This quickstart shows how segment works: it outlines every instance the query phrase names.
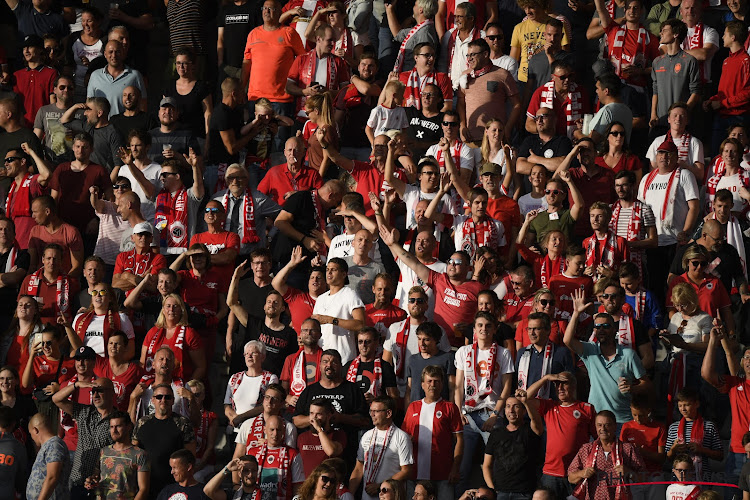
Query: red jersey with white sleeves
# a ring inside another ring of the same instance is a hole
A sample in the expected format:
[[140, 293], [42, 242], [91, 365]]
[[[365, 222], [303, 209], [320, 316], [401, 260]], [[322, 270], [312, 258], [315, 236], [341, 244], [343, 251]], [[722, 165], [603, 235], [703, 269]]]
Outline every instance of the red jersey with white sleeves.
[[135, 387], [139, 382], [144, 373], [139, 364], [131, 361], [125, 371], [119, 375], [115, 375], [110, 364], [109, 358], [105, 357], [97, 357], [96, 363], [94, 369], [94, 374], [98, 377], [102, 377], [110, 379], [113, 383], [115, 392], [115, 399], [114, 403], [116, 408], [126, 412], [128, 408], [130, 395]]
[[460, 412], [456, 404], [442, 399], [433, 403], [427, 403], [423, 400], [412, 402], [407, 409], [401, 429], [411, 436], [412, 441], [415, 467], [413, 466], [411, 480], [443, 480], [449, 476], [453, 465], [452, 459], [454, 450], [453, 435], [464, 431]]

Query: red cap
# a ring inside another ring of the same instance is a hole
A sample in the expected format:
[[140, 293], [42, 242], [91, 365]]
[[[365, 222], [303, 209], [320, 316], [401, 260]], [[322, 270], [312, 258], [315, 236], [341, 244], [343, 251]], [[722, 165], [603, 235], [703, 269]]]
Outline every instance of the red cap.
[[657, 151], [662, 151], [677, 152], [678, 150], [676, 146], [672, 140], [668, 139], [666, 139], [662, 144], [658, 146]]

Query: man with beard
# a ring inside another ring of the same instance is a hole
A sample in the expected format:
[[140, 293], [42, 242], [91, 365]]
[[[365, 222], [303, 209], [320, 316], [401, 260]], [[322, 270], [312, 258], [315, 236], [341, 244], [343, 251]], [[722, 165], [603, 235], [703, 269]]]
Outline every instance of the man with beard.
[[[525, 391], [546, 375], [558, 373], [565, 371], [573, 371], [574, 367], [573, 360], [568, 350], [562, 346], [549, 341], [551, 326], [550, 317], [544, 312], [534, 312], [529, 315], [526, 330], [530, 343], [519, 350], [516, 359], [516, 370], [518, 374], [518, 388]], [[544, 386], [540, 392], [539, 399], [549, 399], [553, 397], [550, 384]]]
[[[245, 455], [231, 461], [212, 478], [204, 487], [203, 492], [212, 500], [231, 500], [237, 496], [240, 498], [256, 498], [262, 495], [257, 485], [258, 473], [258, 463], [256, 457], [249, 455]], [[234, 490], [224, 491], [221, 488], [226, 476], [235, 472], [239, 473], [240, 481], [239, 490]]]
[[[83, 132], [91, 136], [93, 143], [93, 149], [91, 153], [91, 162], [106, 167], [109, 172], [117, 165], [122, 165], [119, 155], [119, 149], [123, 144], [123, 138], [109, 121], [110, 103], [103, 97], [89, 97], [85, 103], [80, 103], [70, 107], [60, 118], [60, 123], [64, 125], [66, 129], [76, 134]], [[75, 115], [83, 110], [84, 119], [74, 119]]]
[[[135, 225], [131, 239], [134, 245], [132, 250], [119, 253], [116, 260], [112, 282], [112, 286], [126, 292], [133, 290], [148, 275], [157, 275], [160, 269], [167, 267], [167, 262], [163, 255], [158, 253], [158, 249], [152, 246], [153, 236], [153, 226], [145, 221]], [[155, 291], [152, 284], [150, 292]]]
[[[63, 249], [59, 244], [52, 243], [45, 246], [41, 254], [41, 261], [42, 267], [25, 278], [20, 288], [19, 295], [29, 295], [38, 299], [40, 319], [42, 323], [48, 323], [57, 324], [58, 319], [62, 314], [69, 322], [73, 317], [71, 301], [78, 292], [78, 283], [63, 271]], [[33, 262], [29, 270], [36, 268]], [[78, 274], [80, 274], [80, 263], [78, 265]]]
[[[73, 105], [75, 86], [73, 79], [67, 76], [60, 76], [55, 81], [52, 91], [56, 97], [55, 102], [41, 107], [35, 116], [33, 128], [35, 134], [44, 145], [46, 157], [56, 164], [72, 159], [72, 150], [65, 139], [66, 131], [60, 122], [62, 115]], [[82, 114], [79, 110], [75, 116], [76, 120], [82, 118]]]
[[[198, 222], [198, 210], [205, 193], [203, 178], [201, 174], [202, 161], [191, 147], [189, 161], [181, 155], [175, 155], [175, 159], [168, 159], [163, 162], [160, 177], [163, 187], [156, 198], [155, 221], [155, 227], [161, 233], [160, 244], [162, 254], [176, 256], [186, 251], [191, 237], [195, 234]], [[193, 181], [192, 185], [188, 188], [183, 180], [184, 170], [182, 166], [185, 162], [191, 170]]]
[[197, 154], [201, 154], [198, 142], [189, 129], [183, 129], [179, 123], [179, 110], [176, 99], [170, 97], [166, 97], [160, 100], [158, 115], [158, 126], [149, 130], [152, 140], [149, 156], [156, 163], [163, 164], [165, 160], [171, 159], [176, 161], [185, 167], [189, 166], [183, 155], [188, 155], [191, 149]]
[[339, 91], [334, 102], [334, 118], [339, 127], [341, 144], [348, 144], [341, 149], [341, 154], [345, 157], [360, 161], [367, 161], [371, 151], [371, 147], [364, 130], [371, 111], [377, 105], [380, 86], [374, 83], [378, 70], [378, 60], [373, 53], [365, 52], [359, 57], [358, 70], [359, 75], [351, 75], [350, 83]]
[[433, 85], [437, 86], [444, 100], [441, 111], [451, 110], [452, 106], [453, 92], [457, 85], [451, 85], [450, 75], [436, 70], [436, 47], [428, 42], [421, 42], [414, 47], [414, 67], [408, 71], [404, 71], [397, 74], [398, 78], [406, 87], [404, 95], [404, 107], [422, 109], [422, 93], [427, 89], [427, 85]]
[[531, 135], [525, 138], [518, 149], [517, 172], [524, 175], [529, 175], [535, 165], [542, 165], [551, 173], [555, 172], [572, 148], [572, 143], [566, 134], [557, 134], [556, 112], [552, 108], [540, 107], [532, 118], [536, 124], [536, 135]]
[[300, 326], [298, 339], [300, 347], [297, 353], [288, 356], [284, 363], [280, 379], [282, 386], [289, 392], [286, 401], [287, 406], [293, 411], [302, 392], [306, 387], [319, 381], [321, 376], [320, 369], [320, 363], [323, 351], [318, 344], [321, 337], [321, 330], [320, 323], [312, 318], [307, 318]]
[[305, 476], [308, 477], [317, 466], [325, 460], [341, 455], [346, 445], [346, 434], [341, 430], [333, 430], [331, 426], [331, 419], [335, 412], [331, 401], [320, 398], [312, 401], [310, 405], [310, 432], [303, 432], [296, 441], [296, 446], [299, 450], [303, 465]]
[[151, 114], [144, 111], [141, 106], [141, 92], [138, 87], [130, 85], [124, 88], [122, 92], [122, 100], [123, 108], [121, 113], [112, 115], [109, 121], [123, 138], [127, 138], [131, 130], [135, 129], [143, 131], [149, 131], [158, 124]]
[[396, 386], [395, 373], [391, 364], [383, 361], [382, 356], [377, 356], [380, 348], [380, 335], [374, 327], [365, 327], [358, 332], [356, 336], [359, 355], [347, 364], [344, 368], [345, 377], [348, 381], [356, 383], [361, 389], [368, 404], [372, 402], [377, 396], [386, 395], [397, 400], [399, 396]]

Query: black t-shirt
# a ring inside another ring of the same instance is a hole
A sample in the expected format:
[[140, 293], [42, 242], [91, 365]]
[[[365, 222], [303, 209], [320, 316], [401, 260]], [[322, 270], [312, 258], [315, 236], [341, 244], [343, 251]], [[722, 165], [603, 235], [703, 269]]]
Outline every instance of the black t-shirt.
[[530, 149], [534, 153], [545, 158], [564, 157], [571, 151], [573, 146], [571, 140], [566, 136], [555, 136], [545, 143], [540, 139], [538, 135], [531, 135], [526, 137], [519, 148], [518, 153], [519, 157], [528, 158]]
[[232, 155], [227, 151], [221, 138], [220, 131], [226, 131], [233, 130], [237, 139], [240, 137], [240, 130], [243, 124], [243, 109], [239, 107], [233, 109], [223, 103], [220, 103], [214, 107], [210, 122], [210, 129], [209, 161], [212, 164], [226, 163], [228, 164], [237, 162], [239, 158], [238, 153]]
[[[374, 361], [368, 362], [360, 362], [357, 372], [356, 382], [357, 386], [361, 389], [364, 395], [369, 390], [375, 377], [374, 372]], [[379, 395], [384, 395], [387, 388], [396, 387], [396, 378], [393, 366], [389, 363], [381, 359], [381, 363], [382, 377]], [[344, 368], [343, 373], [347, 374], [350, 366], [352, 362], [350, 361]]]
[[309, 414], [310, 403], [317, 398], [327, 399], [331, 401], [336, 411], [340, 413], [350, 415], [359, 414], [363, 416], [368, 415], [368, 408], [363, 394], [357, 384], [343, 380], [340, 385], [332, 389], [327, 389], [321, 386], [319, 382], [307, 386], [300, 395], [295, 408], [294, 416]]
[[27, 477], [27, 455], [23, 445], [10, 433], [2, 432], [0, 435], [0, 452], [4, 458], [3, 467], [0, 468], [0, 481], [6, 485], [0, 496], [3, 500], [11, 500], [15, 498], [15, 490], [23, 491], [25, 487]]
[[192, 486], [182, 486], [176, 483], [167, 486], [162, 489], [157, 498], [157, 500], [209, 500], [209, 497], [203, 492], [204, 484], [202, 483], [198, 483]]
[[139, 447], [143, 448], [148, 454], [151, 463], [150, 488], [150, 498], [157, 498], [157, 494], [167, 485], [174, 483], [169, 462], [169, 458], [172, 453], [184, 447], [183, 435], [172, 417], [164, 420], [153, 418], [138, 429], [137, 438]]
[[238, 6], [231, 2], [220, 7], [217, 18], [217, 27], [223, 28], [224, 64], [238, 68], [242, 66], [247, 38], [250, 31], [262, 23], [260, 12], [261, 2], [254, 0], [250, 0]]
[[411, 149], [413, 157], [416, 159], [423, 157], [430, 145], [437, 144], [442, 135], [441, 125], [443, 118], [442, 112], [431, 118], [425, 117], [420, 110], [413, 107], [405, 107], [408, 120], [408, 124], [407, 133], [412, 145]]
[[[265, 321], [262, 319], [249, 322], [250, 328], [246, 335], [247, 340], [260, 340], [266, 347], [266, 358], [262, 364], [262, 368], [275, 374], [280, 377], [285, 360], [288, 356], [297, 352], [298, 348], [297, 335], [295, 331], [287, 325], [280, 331], [276, 331], [266, 326]], [[238, 371], [242, 371], [241, 367]]]
[[[0, 315], [5, 316], [12, 316], [16, 308], [19, 286], [9, 286], [0, 288]], [[30, 266], [30, 258], [27, 250], [20, 249], [17, 253], [14, 265], [16, 268], [28, 271]], [[8, 259], [10, 255], [10, 251], [0, 255], [0, 270], [5, 271]]]
[[349, 147], [363, 148], [371, 146], [365, 132], [365, 128], [371, 112], [377, 104], [377, 97], [373, 96], [365, 96], [358, 92], [352, 83], [340, 90], [336, 98], [335, 107], [336, 111], [343, 111], [345, 115], [342, 126], [340, 128], [340, 143]]
[[248, 277], [240, 281], [239, 286], [239, 299], [240, 303], [247, 312], [251, 320], [258, 320], [265, 317], [264, 308], [267, 294], [274, 289], [270, 284], [260, 288], [255, 282], [251, 273]]
[[[742, 276], [742, 264], [736, 248], [726, 243], [721, 245], [720, 252], [710, 252], [710, 258], [709, 263], [719, 262], [714, 269], [714, 273], [719, 279], [726, 289], [727, 293], [731, 292], [733, 278], [736, 274], [738, 277]], [[671, 265], [669, 272], [675, 275], [681, 275], [686, 272], [682, 267], [682, 259], [686, 250], [698, 243], [693, 243], [689, 245], [677, 246], [675, 257]]]
[[183, 126], [191, 131], [195, 137], [205, 138], [205, 121], [202, 102], [207, 96], [211, 95], [211, 89], [204, 81], [197, 81], [190, 93], [183, 95], [178, 92], [176, 88], [176, 80], [170, 82], [164, 92], [164, 96], [176, 99], [180, 120]]
[[492, 474], [495, 489], [501, 492], [532, 493], [536, 488], [537, 479], [536, 475], [542, 461], [542, 439], [532, 431], [529, 423], [524, 423], [517, 431], [509, 432], [504, 424], [491, 432], [485, 449], [487, 454], [491, 454], [494, 458]]
[[154, 117], [148, 113], [144, 112], [139, 112], [133, 116], [126, 116], [122, 114], [115, 115], [110, 118], [110, 122], [117, 131], [123, 140], [123, 142], [127, 141], [127, 137], [131, 130], [136, 129], [146, 131], [150, 130], [159, 125]]
[[[293, 215], [292, 226], [305, 235], [309, 235], [312, 229], [318, 229], [316, 215], [316, 208], [310, 191], [300, 191], [290, 196], [284, 204], [283, 210]], [[273, 250], [273, 263], [284, 263], [289, 261], [291, 255], [292, 249], [300, 244], [299, 242], [290, 240], [283, 232], [279, 232], [276, 239], [276, 244]], [[304, 272], [309, 269], [309, 262], [315, 255], [305, 249], [304, 252], [308, 258], [298, 267], [299, 271]]]

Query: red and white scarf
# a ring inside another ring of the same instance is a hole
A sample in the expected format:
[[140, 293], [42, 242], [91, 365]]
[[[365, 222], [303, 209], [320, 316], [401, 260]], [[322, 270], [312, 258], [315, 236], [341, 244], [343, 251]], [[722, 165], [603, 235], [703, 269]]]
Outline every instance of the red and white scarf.
[[[291, 376], [290, 385], [290, 393], [294, 396], [299, 396], [307, 386], [306, 365], [305, 356], [303, 347], [300, 347], [294, 360]], [[320, 377], [320, 371], [319, 364], [316, 364], [316, 382]]]
[[[618, 329], [616, 333], [616, 339], [619, 345], [629, 348], [634, 349], [636, 348], [635, 337], [635, 332], [633, 318], [633, 310], [630, 305], [626, 303], [623, 305], [618, 323]], [[594, 329], [588, 341], [596, 342], [596, 331]], [[598, 311], [599, 313], [606, 312], [604, 306], [600, 304]]]
[[188, 249], [188, 191], [184, 187], [173, 196], [170, 192], [164, 189], [157, 195], [156, 205], [155, 220], [157, 227], [161, 226], [162, 239], [166, 239], [168, 247], [166, 253], [182, 253]]
[[31, 217], [31, 185], [34, 175], [29, 172], [24, 178], [19, 187], [15, 179], [10, 186], [5, 207], [6, 216], [12, 219], [21, 216]]
[[477, 362], [477, 358], [479, 351], [478, 345], [475, 341], [469, 349], [467, 353], [464, 373], [465, 381], [465, 398], [464, 405], [470, 407], [475, 407], [483, 398], [492, 393], [492, 384], [496, 374], [495, 365], [498, 349], [498, 345], [493, 342], [489, 350], [489, 357], [487, 361], [488, 374], [485, 380], [484, 388], [479, 388], [478, 381], [479, 376], [478, 372], [480, 368]]
[[[704, 43], [703, 40], [703, 35], [704, 25], [701, 21], [695, 25], [694, 29], [693, 34], [685, 39], [684, 43], [688, 50], [697, 49], [703, 48]], [[702, 84], [706, 82], [705, 76], [704, 61], [699, 61], [699, 73], [701, 78]]]
[[[676, 181], [678, 184], [681, 174], [681, 170], [678, 166], [671, 173], [669, 178], [660, 216], [662, 227], [672, 227], [674, 223], [673, 219], [674, 215], [674, 211], [673, 211], [676, 195], [677, 188], [675, 185]], [[642, 195], [642, 198], [645, 199], [649, 188], [653, 181], [659, 173], [658, 169], [654, 169], [647, 176]]]
[[421, 92], [427, 84], [431, 84], [438, 85], [437, 78], [437, 73], [433, 71], [425, 75], [420, 79], [418, 71], [415, 66], [409, 73], [407, 80], [404, 96], [404, 107], [414, 107], [419, 110], [421, 110]]
[[[611, 268], [615, 266], [615, 259], [617, 248], [617, 237], [614, 231], [608, 230], [604, 242], [604, 247], [601, 252], [601, 259], [599, 258], [601, 245], [599, 239], [595, 233], [584, 241], [584, 246], [586, 249], [586, 259], [585, 263], [586, 267], [595, 267], [599, 265]], [[598, 281], [600, 277], [597, 271], [594, 277], [594, 281]]]
[[642, 288], [635, 292], [634, 298], [635, 306], [633, 312], [634, 318], [642, 322], [645, 314], [646, 292]]
[[467, 74], [462, 75], [459, 80], [459, 87], [463, 89], [467, 89], [470, 79], [473, 80], [482, 76], [490, 72], [495, 67], [491, 62], [490, 64], [480, 69], [471, 71]]
[[364, 456], [364, 470], [365, 486], [374, 482], [381, 466], [391, 440], [396, 429], [392, 423], [389, 428], [385, 431], [385, 435], [382, 443], [378, 448], [377, 435], [380, 431], [373, 427], [368, 448]]
[[[376, 357], [373, 363], [373, 373], [374, 379], [366, 392], [371, 394], [376, 397], [379, 395], [380, 389], [382, 383], [383, 373], [382, 369], [381, 358]], [[358, 356], [352, 360], [346, 374], [346, 380], [350, 382], [356, 383], [359, 368], [361, 361], [361, 356]]]
[[[60, 274], [56, 279], [56, 303], [59, 311], [67, 318], [69, 317], [70, 297], [70, 282], [67, 274]], [[39, 297], [41, 280], [44, 279], [42, 267], [30, 276], [29, 282], [25, 292], [28, 296]]]
[[[461, 169], [461, 153], [463, 146], [463, 142], [457, 139], [454, 144], [450, 149], [452, 158], [454, 162], [456, 169]], [[439, 165], [440, 170], [442, 174], [446, 171], [445, 166], [445, 160], [444, 155], [442, 149], [438, 148], [435, 154], [435, 158]]]
[[246, 454], [253, 448], [257, 447], [259, 442], [265, 438], [265, 421], [263, 412], [251, 420], [250, 427], [246, 441]]
[[645, 55], [649, 44], [651, 35], [642, 25], [639, 25], [636, 46], [636, 52], [632, 54], [626, 54], [624, 51], [624, 43], [627, 32], [626, 24], [622, 24], [615, 34], [612, 46], [609, 49], [610, 55], [610, 59], [614, 66], [617, 75], [622, 77], [622, 68], [623, 58], [628, 64], [632, 64], [638, 54]]
[[404, 321], [404, 325], [397, 335], [394, 347], [393, 355], [396, 361], [396, 368], [395, 373], [398, 378], [403, 378], [405, 374], [405, 369], [408, 339], [411, 328], [411, 320], [408, 316]]
[[314, 189], [310, 191], [312, 198], [314, 209], [314, 216], [316, 227], [318, 230], [324, 233], [325, 231], [325, 214], [323, 209], [322, 204], [317, 195], [317, 190]]
[[[619, 466], [623, 463], [622, 454], [622, 443], [618, 438], [612, 446], [610, 455], [613, 459], [615, 467]], [[628, 488], [623, 484], [624, 478], [617, 479], [613, 478], [617, 483], [614, 500], [625, 500], [630, 498]], [[597, 439], [593, 444], [591, 451], [585, 461], [585, 468], [594, 468], [598, 451], [601, 446], [601, 441]], [[573, 496], [580, 500], [587, 498], [588, 478], [584, 478], [583, 481], [576, 486], [573, 492]], [[591, 480], [596, 480], [596, 474]]]
[[408, 33], [404, 39], [401, 43], [394, 66], [393, 71], [397, 73], [400, 73], [402, 69], [405, 56], [406, 48], [407, 44], [414, 35], [421, 29], [426, 26], [432, 25], [435, 21], [428, 19], [414, 26]]
[[[246, 373], [245, 371], [236, 373], [230, 378], [229, 383], [231, 394], [231, 402], [233, 409], [235, 406], [234, 395], [241, 385], [241, 384]], [[266, 389], [274, 375], [273, 373], [263, 370], [260, 376], [261, 378], [261, 382], [259, 392], [259, 397], [255, 404], [261, 404], [263, 400]]]
[[[290, 480], [289, 476], [290, 452], [289, 448], [283, 444], [279, 448], [278, 465], [277, 469], [278, 473], [276, 480], [278, 484], [277, 486], [279, 493], [287, 491], [288, 484]], [[264, 442], [256, 456], [258, 467], [257, 478], [261, 478], [263, 467], [269, 451], [267, 442]], [[279, 494], [278, 497], [286, 498], [286, 495]], [[269, 465], [273, 463], [271, 460], [268, 460]]]
[[559, 255], [556, 260], [557, 264], [557, 272], [555, 272], [555, 263], [550, 259], [548, 254], [546, 254], [542, 260], [540, 272], [540, 284], [542, 288], [549, 288], [550, 279], [554, 276], [565, 273], [564, 272], [567, 268], [566, 259]]
[[[135, 248], [128, 252], [124, 264], [123, 271], [138, 275], [142, 275], [150, 266], [151, 261], [155, 253], [149, 247], [144, 254], [138, 254]], [[143, 255], [144, 257], [138, 260], [138, 255]]]
[[688, 132], [684, 132], [679, 138], [679, 142], [674, 140], [674, 138], [671, 133], [670, 129], [665, 136], [665, 141], [668, 140], [674, 143], [678, 150], [678, 157], [679, 161], [688, 161], [692, 136]]
[[[570, 90], [567, 97], [565, 110], [566, 118], [566, 131], [569, 138], [573, 138], [573, 133], [577, 128], [576, 121], [582, 117], [581, 111], [582, 109], [582, 97], [580, 89], [577, 84], [572, 82], [570, 86]], [[554, 109], [554, 105], [556, 97], [556, 92], [554, 86], [554, 80], [551, 80], [542, 86], [541, 99], [540, 107]]]
[[[630, 221], [629, 221], [625, 238], [627, 242], [639, 240], [643, 221], [642, 215], [643, 211], [643, 203], [636, 199], [633, 203]], [[622, 209], [620, 200], [617, 200], [612, 206], [612, 214], [609, 225], [609, 230], [616, 234], [621, 210]], [[630, 254], [630, 260], [639, 267], [639, 271], [643, 276], [643, 250], [639, 249], [631, 249]]]
[[[121, 319], [118, 313], [114, 312], [110, 308], [104, 316], [103, 325], [103, 338], [105, 347], [108, 343], [108, 340], [111, 333], [121, 329]], [[87, 330], [93, 319], [97, 316], [95, 311], [91, 310], [79, 317], [78, 320], [74, 326], [74, 329], [78, 337], [83, 341], [85, 340]]]
[[[300, 80], [304, 87], [308, 87], [313, 82], [315, 77], [317, 64], [326, 64], [327, 68], [326, 81], [317, 83], [325, 83], [325, 88], [329, 90], [336, 90], [337, 74], [336, 56], [333, 54], [326, 55], [323, 59], [319, 59], [314, 48], [313, 50], [304, 55], [302, 61], [303, 66], [300, 70]], [[303, 109], [308, 96], [301, 96], [301, 109]]]
[[[534, 344], [527, 346], [519, 362], [518, 377], [518, 388], [524, 390], [528, 389], [529, 368], [531, 359], [532, 349], [535, 349]], [[551, 374], [552, 365], [553, 347], [552, 342], [548, 341], [544, 349], [544, 354], [540, 379], [546, 375]], [[538, 397], [542, 399], [550, 399], [550, 384], [546, 383], [538, 393]]]
[[499, 244], [499, 236], [495, 220], [486, 215], [480, 222], [475, 223], [472, 216], [468, 216], [462, 226], [462, 240], [460, 244], [459, 249], [466, 252], [473, 259], [477, 250], [481, 247], [486, 246], [497, 248]]
[[[448, 44], [449, 55], [448, 60], [448, 75], [450, 76], [452, 71], [452, 67], [456, 44], [458, 32], [459, 32], [458, 28], [451, 29]], [[472, 29], [469, 35], [471, 41], [477, 40], [480, 36], [481, 30], [476, 27]]]
[[[250, 189], [246, 189], [243, 198], [240, 217], [243, 222], [243, 232], [241, 242], [243, 244], [251, 244], [259, 242], [260, 239], [257, 233], [254, 209], [254, 201]], [[222, 204], [226, 213], [228, 213], [229, 207], [229, 198], [230, 194], [227, 190], [222, 199]]]
[[[690, 436], [690, 442], [702, 445], [705, 432], [705, 423], [702, 417], [699, 416], [693, 421]], [[687, 444], [685, 433], [686, 425], [686, 419], [683, 417], [678, 424], [676, 444]], [[702, 463], [701, 456], [697, 454], [692, 454], [692, 459], [695, 471], [696, 478], [701, 481], [702, 475]]]
[[611, 18], [614, 19], [616, 18], [616, 4], [614, 0], [609, 0], [606, 4], [606, 8]]
[[[722, 159], [721, 164], [717, 163], [717, 171], [711, 176], [707, 182], [706, 195], [707, 193], [709, 199], [707, 201], [706, 209], [709, 213], [713, 210], [712, 203], [716, 193], [719, 182], [721, 181], [726, 174], [726, 166]], [[750, 189], [750, 176], [746, 170], [740, 166], [738, 168], [738, 174], [741, 185], [747, 189]]]
[[6, 261], [5, 270], [6, 273], [13, 271], [20, 247], [15, 239], [14, 241]]
[[341, 31], [341, 36], [336, 42], [334, 46], [335, 50], [342, 49], [344, 50], [345, 54], [351, 56], [352, 54], [350, 51], [354, 46], [350, 28], [342, 28]]
[[[153, 372], [153, 358], [158, 348], [163, 345], [167, 339], [167, 328], [158, 328], [150, 343], [146, 352], [146, 364], [145, 368], [147, 373]], [[183, 351], [184, 340], [187, 327], [179, 324], [175, 329], [174, 336], [174, 346], [175, 364], [176, 368], [182, 369]]]

